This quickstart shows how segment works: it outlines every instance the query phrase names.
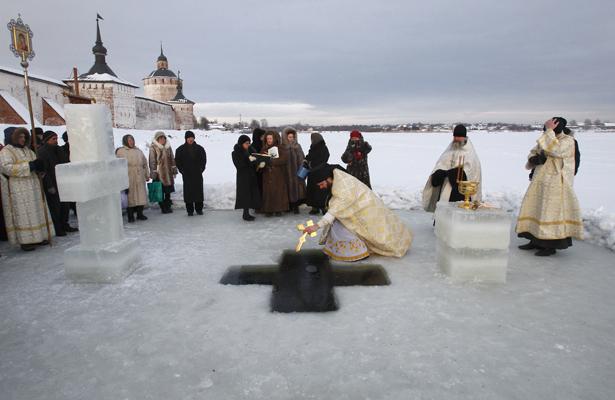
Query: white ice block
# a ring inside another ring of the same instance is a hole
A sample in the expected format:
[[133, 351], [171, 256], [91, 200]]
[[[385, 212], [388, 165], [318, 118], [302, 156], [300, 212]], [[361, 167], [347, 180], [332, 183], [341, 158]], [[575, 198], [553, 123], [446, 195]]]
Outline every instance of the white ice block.
[[125, 240], [109, 243], [104, 246], [84, 246], [83, 244], [67, 249], [64, 255], [65, 271], [68, 278], [74, 282], [85, 283], [114, 283], [118, 282], [131, 273], [139, 266], [140, 260], [138, 241], [135, 239], [123, 239]]
[[124, 239], [120, 199], [120, 191], [128, 187], [127, 163], [125, 159], [117, 159], [114, 154], [113, 135], [110, 110], [104, 105], [65, 105], [67, 128], [71, 145], [71, 163], [57, 166], [56, 171], [60, 196], [63, 201], [76, 201], [79, 223], [80, 245], [67, 249], [64, 256], [65, 272], [68, 278], [76, 282], [114, 283], [119, 281], [137, 267], [140, 258], [137, 239]]
[[443, 273], [450, 277], [452, 281], [457, 282], [475, 281], [499, 283], [505, 283], [508, 260], [508, 250], [497, 250], [455, 249], [448, 246], [440, 240], [438, 240], [437, 249], [437, 263]]
[[113, 132], [111, 115], [109, 107], [104, 104], [65, 104], [66, 125], [71, 149], [71, 162], [86, 161], [96, 161], [114, 158], [114, 151]]
[[118, 192], [107, 196], [85, 202], [77, 202], [77, 214], [79, 218], [79, 223], [81, 244], [87, 246], [103, 246], [108, 243], [122, 240], [124, 238], [123, 229], [120, 193]]
[[73, 162], [66, 164], [61, 164], [56, 166], [56, 176], [60, 198], [65, 202], [86, 202], [101, 197], [120, 192], [128, 187], [127, 160], [122, 158], [113, 159], [98, 161], [87, 161]]
[[506, 211], [499, 209], [489, 209], [467, 210], [458, 207], [458, 203], [438, 202], [434, 217], [436, 222], [435, 229], [436, 236], [449, 246], [453, 248], [494, 249], [508, 249], [510, 242], [511, 216]]

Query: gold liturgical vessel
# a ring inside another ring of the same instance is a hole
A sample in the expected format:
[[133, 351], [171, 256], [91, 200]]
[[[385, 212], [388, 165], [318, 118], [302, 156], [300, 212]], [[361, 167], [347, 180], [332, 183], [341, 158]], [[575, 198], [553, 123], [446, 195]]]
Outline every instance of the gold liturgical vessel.
[[460, 208], [469, 209], [473, 208], [470, 202], [470, 197], [473, 196], [477, 193], [478, 183], [477, 181], [458, 181], [458, 186], [459, 192], [465, 196], [464, 203], [459, 205]]

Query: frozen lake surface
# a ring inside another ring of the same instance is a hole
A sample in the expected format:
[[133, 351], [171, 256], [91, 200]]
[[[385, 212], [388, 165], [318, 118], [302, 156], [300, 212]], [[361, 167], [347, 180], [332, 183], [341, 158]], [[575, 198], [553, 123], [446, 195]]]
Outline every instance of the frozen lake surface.
[[[581, 241], [547, 259], [516, 249], [521, 240], [512, 239], [507, 284], [453, 284], [436, 269], [435, 238], [430, 215], [420, 211], [397, 211], [416, 236], [410, 252], [402, 259], [371, 257], [364, 262], [383, 264], [392, 282], [390, 286], [335, 288], [340, 310], [331, 313], [281, 314], [268, 312], [271, 286], [223, 286], [217, 282], [230, 265], [276, 263], [283, 249], [294, 248], [298, 236], [294, 225], [307, 220], [307, 214], [258, 219], [253, 223], [243, 223], [239, 211], [206, 211], [205, 216], [188, 218], [181, 210], [167, 216], [150, 209], [148, 221], [127, 225], [127, 236], [139, 238], [144, 265], [119, 285], [71, 284], [65, 279], [61, 256], [65, 249], [78, 243], [77, 235], [57, 239], [53, 248], [41, 248], [27, 254], [0, 242], [0, 391], [2, 400], [33, 399], [398, 399], [611, 399], [615, 389], [612, 373], [615, 367], [615, 305], [613, 252]], [[318, 247], [311, 238], [305, 248]]]

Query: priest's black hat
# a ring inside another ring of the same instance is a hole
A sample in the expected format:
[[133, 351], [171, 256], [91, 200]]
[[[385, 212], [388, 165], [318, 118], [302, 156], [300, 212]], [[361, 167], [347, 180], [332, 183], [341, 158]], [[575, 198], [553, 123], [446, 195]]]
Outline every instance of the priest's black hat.
[[466, 127], [462, 124], [461, 124], [454, 126], [453, 135], [455, 137], [467, 137], [467, 131]]

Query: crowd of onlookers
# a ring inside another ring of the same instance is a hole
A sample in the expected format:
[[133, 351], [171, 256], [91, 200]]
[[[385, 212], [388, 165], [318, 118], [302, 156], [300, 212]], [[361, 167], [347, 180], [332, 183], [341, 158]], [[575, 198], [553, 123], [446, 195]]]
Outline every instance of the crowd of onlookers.
[[[61, 202], [56, 179], [56, 165], [70, 162], [70, 146], [67, 131], [62, 134], [63, 145], [59, 145], [57, 133], [36, 128], [34, 138], [28, 129], [21, 127], [10, 127], [4, 130], [4, 145], [0, 144], [0, 239], [19, 245], [25, 251], [33, 251], [39, 246], [49, 244], [53, 236], [63, 236], [79, 230], [68, 223], [71, 209], [76, 214], [75, 203]], [[232, 152], [232, 159], [237, 171], [235, 209], [243, 209], [243, 220], [254, 220], [250, 208], [269, 217], [288, 212], [299, 213], [299, 207], [305, 203], [311, 208], [310, 214], [325, 213], [329, 192], [320, 190], [308, 172], [326, 164], [331, 156], [321, 133], [311, 133], [311, 144], [306, 156], [297, 139], [297, 131], [290, 126], [281, 131], [254, 129], [252, 138], [242, 134]], [[148, 158], [136, 145], [133, 135], [125, 135], [122, 139], [122, 146], [116, 149], [116, 156], [127, 160], [129, 187], [121, 193], [128, 223], [147, 219], [143, 210], [151, 203], [158, 203], [163, 214], [173, 213], [171, 195], [175, 190], [175, 178], [180, 172], [183, 182], [183, 196], [188, 216], [202, 215], [204, 206], [203, 175], [207, 160], [205, 148], [195, 142], [193, 131], [185, 131], [185, 143], [173, 151], [164, 132], [157, 131], [150, 145]], [[347, 166], [348, 172], [370, 187], [367, 154], [372, 150], [359, 131], [353, 131], [341, 159]]]
[[[328, 163], [330, 154], [324, 139], [320, 133], [312, 133], [309, 151], [306, 156], [297, 139], [297, 131], [291, 127], [285, 127], [281, 135], [276, 131], [256, 128], [251, 139], [246, 135], [241, 135], [232, 152], [233, 162], [237, 170], [236, 187], [236, 200], [235, 209], [243, 209], [243, 220], [253, 221], [255, 217], [249, 214], [250, 209], [263, 213], [268, 217], [281, 215], [285, 212], [299, 213], [299, 205], [306, 204], [311, 207], [310, 214], [325, 213], [330, 192], [319, 189], [317, 183], [310, 176], [310, 171], [320, 168]], [[347, 164], [348, 172], [370, 187], [370, 182], [367, 155], [371, 150], [371, 146], [364, 140], [360, 132], [353, 131], [346, 149], [341, 158]]]

